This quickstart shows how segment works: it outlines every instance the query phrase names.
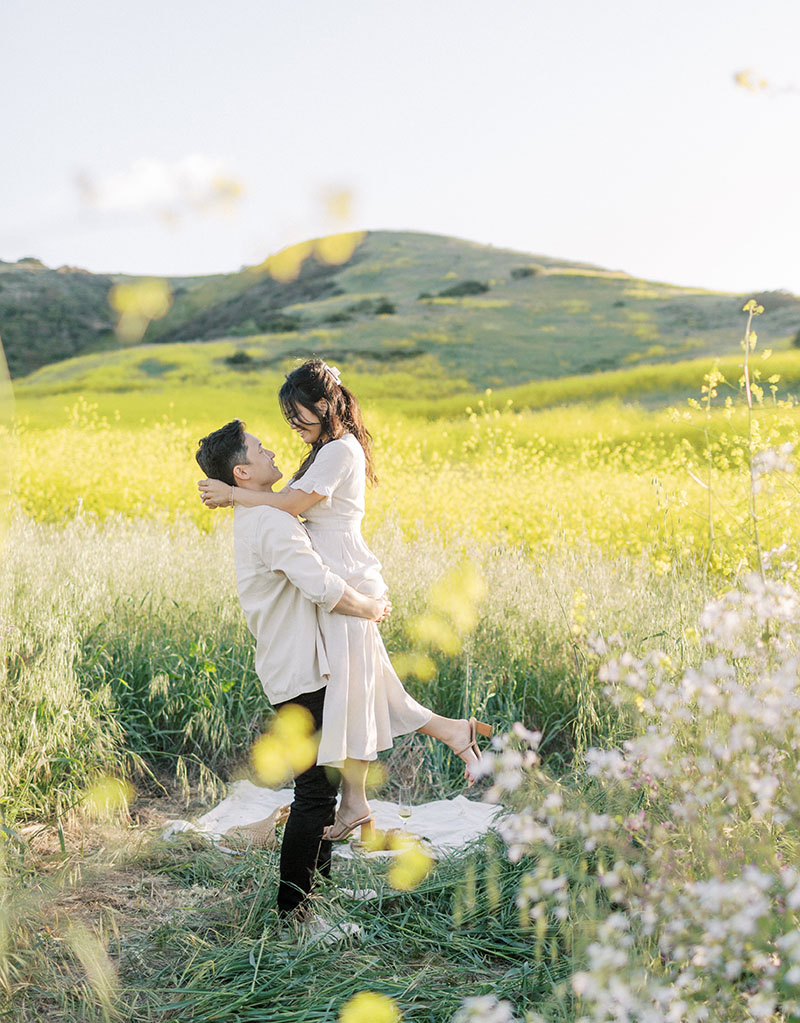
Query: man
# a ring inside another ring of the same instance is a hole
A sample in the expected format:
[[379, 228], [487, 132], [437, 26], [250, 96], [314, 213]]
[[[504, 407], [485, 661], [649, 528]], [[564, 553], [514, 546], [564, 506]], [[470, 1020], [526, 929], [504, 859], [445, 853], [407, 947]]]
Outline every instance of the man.
[[[321, 727], [328, 666], [315, 608], [377, 621], [389, 614], [390, 602], [361, 595], [325, 566], [311, 546], [307, 532], [294, 516], [267, 506], [251, 508], [236, 506], [234, 516], [234, 554], [238, 594], [250, 629], [256, 640], [256, 670], [268, 698], [276, 710], [292, 702], [309, 710], [318, 731]], [[316, 764], [295, 778], [295, 792], [281, 847], [278, 913], [284, 917], [301, 907], [311, 889], [315, 869], [325, 876], [330, 874], [331, 842], [322, 840], [323, 828], [334, 821], [338, 780]], [[270, 491], [283, 475], [276, 466], [274, 453], [264, 448], [258, 438], [245, 431], [245, 424], [237, 419], [200, 440], [196, 458], [205, 475], [245, 489]]]

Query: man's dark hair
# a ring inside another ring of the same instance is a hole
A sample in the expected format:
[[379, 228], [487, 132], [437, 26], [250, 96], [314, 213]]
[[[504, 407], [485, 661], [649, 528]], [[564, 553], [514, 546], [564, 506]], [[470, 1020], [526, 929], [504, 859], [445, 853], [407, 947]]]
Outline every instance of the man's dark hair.
[[245, 423], [238, 419], [232, 421], [201, 439], [195, 457], [202, 471], [211, 479], [218, 479], [231, 486], [235, 485], [233, 470], [236, 465], [248, 463], [245, 434]]

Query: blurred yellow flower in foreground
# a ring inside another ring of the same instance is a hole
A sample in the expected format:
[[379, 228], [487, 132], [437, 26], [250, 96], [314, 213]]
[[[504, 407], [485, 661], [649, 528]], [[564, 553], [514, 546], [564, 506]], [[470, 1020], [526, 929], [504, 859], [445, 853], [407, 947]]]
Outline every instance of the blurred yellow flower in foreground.
[[129, 803], [135, 795], [135, 790], [127, 781], [114, 777], [104, 776], [95, 780], [85, 792], [84, 801], [85, 808], [95, 817], [103, 818], [126, 812]]
[[276, 280], [282, 283], [289, 283], [298, 277], [305, 259], [311, 254], [313, 247], [311, 242], [302, 242], [285, 248], [273, 255], [269, 256], [265, 262], [255, 269], [260, 270], [265, 270]]
[[224, 209], [231, 211], [236, 203], [244, 193], [244, 188], [241, 182], [234, 178], [226, 175], [219, 175], [213, 179], [212, 188], [212, 195], [211, 200], [207, 205], [211, 205], [215, 203], [221, 204]]
[[334, 234], [318, 239], [315, 244], [315, 253], [318, 259], [330, 265], [341, 265], [349, 260], [357, 247], [367, 235], [359, 231]]
[[461, 639], [450, 624], [442, 615], [430, 611], [410, 620], [407, 627], [408, 634], [414, 644], [421, 647], [432, 649], [437, 649], [450, 656], [456, 655], [461, 650]]
[[478, 623], [478, 606], [487, 594], [487, 586], [479, 569], [473, 561], [465, 559], [444, 575], [431, 589], [429, 597], [430, 604], [449, 618], [456, 630], [460, 633], [470, 632]]
[[118, 315], [116, 333], [122, 341], [131, 343], [140, 341], [151, 321], [162, 318], [169, 310], [172, 297], [168, 281], [156, 279], [146, 279], [129, 283], [121, 283], [113, 286], [109, 293], [109, 303]]
[[377, 760], [371, 762], [367, 770], [366, 785], [368, 789], [376, 789], [385, 784], [388, 778], [388, 772], [383, 762]]
[[387, 875], [390, 884], [396, 889], [406, 891], [415, 889], [432, 869], [434, 865], [434, 859], [424, 849], [414, 836], [400, 833], [392, 833], [390, 847], [400, 851], [395, 858]]
[[398, 1023], [403, 1018], [395, 1002], [390, 997], [374, 992], [362, 991], [349, 1000], [343, 1007], [339, 1019], [339, 1023]]
[[321, 262], [331, 265], [340, 265], [348, 261], [357, 247], [364, 240], [365, 232], [345, 232], [322, 237], [313, 242], [307, 241], [286, 247], [277, 253], [268, 257], [263, 263], [253, 269], [257, 272], [266, 271], [276, 280], [282, 283], [288, 283], [297, 279], [307, 258], [313, 254]]
[[432, 658], [426, 654], [415, 652], [397, 654], [392, 657], [392, 663], [399, 677], [404, 679], [413, 676], [423, 682], [430, 682], [436, 674], [436, 665]]
[[350, 217], [352, 213], [353, 199], [353, 195], [350, 189], [346, 188], [335, 188], [324, 191], [322, 198], [326, 211], [330, 216], [340, 221], [347, 221]]
[[734, 74], [734, 80], [737, 85], [751, 92], [757, 92], [767, 89], [769, 84], [766, 80], [751, 69], [744, 69]]
[[269, 732], [256, 741], [252, 750], [251, 759], [258, 777], [271, 787], [279, 787], [309, 768], [315, 763], [318, 745], [313, 718], [309, 711], [297, 704], [290, 704], [277, 712]]
[[428, 681], [435, 676], [436, 668], [435, 663], [426, 651], [438, 651], [450, 657], [460, 654], [464, 636], [474, 630], [478, 622], [478, 609], [487, 592], [486, 584], [477, 566], [466, 558], [440, 578], [431, 588], [428, 594], [428, 609], [408, 621], [406, 631], [413, 650], [394, 658], [395, 669], [402, 678], [413, 674], [422, 681]]

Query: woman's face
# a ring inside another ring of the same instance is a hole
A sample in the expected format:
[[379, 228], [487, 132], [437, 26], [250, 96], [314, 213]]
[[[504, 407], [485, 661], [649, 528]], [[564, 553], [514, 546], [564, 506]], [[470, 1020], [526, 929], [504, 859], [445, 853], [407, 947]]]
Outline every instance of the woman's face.
[[304, 442], [312, 445], [319, 439], [322, 428], [318, 412], [298, 404], [294, 413], [288, 420], [291, 428], [297, 432]]

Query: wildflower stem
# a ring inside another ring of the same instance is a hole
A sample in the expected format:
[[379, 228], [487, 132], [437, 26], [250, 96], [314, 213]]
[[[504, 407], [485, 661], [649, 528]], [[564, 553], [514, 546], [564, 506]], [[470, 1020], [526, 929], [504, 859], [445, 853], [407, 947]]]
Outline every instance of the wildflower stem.
[[707, 384], [706, 392], [704, 436], [707, 461], [709, 544], [706, 563], [710, 564], [715, 544], [712, 485], [713, 481], [713, 454], [711, 446], [709, 428], [711, 417], [712, 399], [716, 393], [716, 386], [721, 376], [716, 366], [706, 378]]
[[751, 348], [751, 328], [753, 317], [758, 307], [754, 304], [748, 303], [748, 318], [745, 330], [744, 343], [744, 361], [743, 372], [744, 387], [747, 404], [747, 423], [748, 441], [747, 448], [750, 477], [750, 491], [749, 510], [753, 531], [753, 536], [758, 563], [758, 569], [762, 582], [765, 577], [762, 550], [760, 540], [756, 497], [757, 487], [757, 477], [755, 471], [753, 445], [753, 405], [749, 363], [749, 356]]

